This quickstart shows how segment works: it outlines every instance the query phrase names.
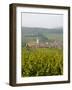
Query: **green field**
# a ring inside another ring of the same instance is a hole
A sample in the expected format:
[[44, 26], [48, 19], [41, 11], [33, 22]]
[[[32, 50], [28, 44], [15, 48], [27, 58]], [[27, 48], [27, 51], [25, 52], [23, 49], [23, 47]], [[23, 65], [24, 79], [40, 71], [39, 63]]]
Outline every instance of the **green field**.
[[22, 57], [21, 56], [22, 60], [21, 73], [22, 77], [39, 76], [49, 76], [58, 75], [62, 75], [63, 73], [63, 50], [62, 49], [54, 48], [22, 48], [22, 55], [21, 53]]
[[44, 36], [50, 40], [58, 40], [62, 41], [63, 39], [63, 34], [61, 33], [43, 33]]

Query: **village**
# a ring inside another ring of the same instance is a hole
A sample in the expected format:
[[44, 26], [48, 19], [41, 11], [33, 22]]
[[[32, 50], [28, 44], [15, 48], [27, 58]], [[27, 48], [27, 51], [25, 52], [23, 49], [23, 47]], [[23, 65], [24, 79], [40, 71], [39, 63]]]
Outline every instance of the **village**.
[[58, 48], [62, 49], [63, 47], [63, 42], [58, 40], [52, 40], [45, 42], [41, 42], [37, 37], [36, 41], [28, 41], [30, 42], [26, 43], [26, 47], [33, 48]]

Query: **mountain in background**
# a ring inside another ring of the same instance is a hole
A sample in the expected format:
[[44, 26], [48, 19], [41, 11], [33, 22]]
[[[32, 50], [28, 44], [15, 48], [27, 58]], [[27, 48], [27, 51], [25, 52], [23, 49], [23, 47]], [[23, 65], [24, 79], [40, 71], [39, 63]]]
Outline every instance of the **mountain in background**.
[[63, 33], [63, 29], [61, 28], [51, 28], [53, 29], [49, 28], [41, 28], [33, 27], [35, 28], [31, 27], [22, 27], [21, 30], [22, 30], [22, 34], [26, 35], [35, 34], [35, 35], [39, 33]]

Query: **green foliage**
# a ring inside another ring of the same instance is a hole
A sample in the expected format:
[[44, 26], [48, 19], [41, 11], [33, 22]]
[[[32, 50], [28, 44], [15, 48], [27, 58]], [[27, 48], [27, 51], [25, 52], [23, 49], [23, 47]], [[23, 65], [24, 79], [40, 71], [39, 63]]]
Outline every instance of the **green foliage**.
[[63, 53], [62, 49], [52, 48], [22, 48], [22, 77], [35, 76], [47, 76], [58, 75], [62, 75], [63, 73]]

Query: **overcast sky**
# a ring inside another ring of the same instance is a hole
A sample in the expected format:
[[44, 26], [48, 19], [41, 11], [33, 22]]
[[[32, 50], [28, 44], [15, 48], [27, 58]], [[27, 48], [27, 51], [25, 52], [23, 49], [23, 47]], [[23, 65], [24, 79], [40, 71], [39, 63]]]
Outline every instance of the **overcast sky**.
[[46, 28], [60, 28], [61, 27], [62, 29], [63, 25], [63, 15], [56, 14], [58, 15], [54, 14], [40, 14], [26, 13], [22, 13], [22, 26], [25, 27], [33, 27]]

